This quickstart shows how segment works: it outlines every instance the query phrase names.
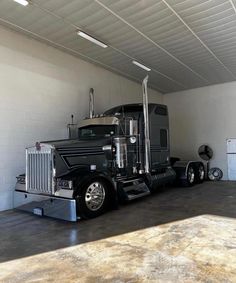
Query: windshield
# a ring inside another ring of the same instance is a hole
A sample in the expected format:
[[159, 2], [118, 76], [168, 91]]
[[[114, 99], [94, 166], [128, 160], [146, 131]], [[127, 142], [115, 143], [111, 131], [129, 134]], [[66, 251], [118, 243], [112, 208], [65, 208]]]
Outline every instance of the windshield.
[[93, 139], [110, 137], [114, 135], [115, 133], [115, 126], [113, 125], [90, 125], [92, 126], [82, 127], [84, 128], [79, 128], [79, 139], [84, 139], [82, 140], [89, 139]]

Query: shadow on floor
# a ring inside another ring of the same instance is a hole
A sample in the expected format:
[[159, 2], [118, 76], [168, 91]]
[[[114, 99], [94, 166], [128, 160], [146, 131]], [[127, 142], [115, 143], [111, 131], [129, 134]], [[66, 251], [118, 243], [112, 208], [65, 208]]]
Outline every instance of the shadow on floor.
[[168, 188], [138, 201], [121, 206], [119, 210], [111, 211], [102, 216], [95, 219], [73, 223], [47, 218], [41, 218], [37, 216], [18, 211], [9, 211], [0, 213], [0, 262], [3, 262], [63, 248], [110, 237], [143, 229], [204, 214], [209, 214], [227, 217], [236, 218], [236, 182], [206, 182], [191, 188]]

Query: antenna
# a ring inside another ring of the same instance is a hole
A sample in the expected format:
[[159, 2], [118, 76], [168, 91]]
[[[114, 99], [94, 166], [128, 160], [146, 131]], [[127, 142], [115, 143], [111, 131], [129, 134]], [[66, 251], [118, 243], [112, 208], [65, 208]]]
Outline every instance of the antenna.
[[78, 133], [77, 124], [74, 123], [74, 116], [75, 115], [71, 114], [71, 123], [67, 124], [68, 134], [68, 138], [70, 139], [74, 139], [78, 138]]

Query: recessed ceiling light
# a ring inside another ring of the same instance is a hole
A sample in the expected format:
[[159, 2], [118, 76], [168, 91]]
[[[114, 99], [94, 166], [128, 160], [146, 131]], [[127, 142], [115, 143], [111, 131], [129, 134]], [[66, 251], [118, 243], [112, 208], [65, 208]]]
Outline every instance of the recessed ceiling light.
[[144, 65], [134, 60], [133, 59], [132, 63], [143, 69], [147, 71], [151, 71], [151, 69]]
[[27, 6], [29, 3], [29, 1], [25, 0], [13, 0], [16, 2], [24, 6]]
[[82, 37], [100, 46], [101, 47], [106, 48], [109, 46], [104, 43], [100, 41], [86, 33], [82, 31], [78, 31], [77, 34]]

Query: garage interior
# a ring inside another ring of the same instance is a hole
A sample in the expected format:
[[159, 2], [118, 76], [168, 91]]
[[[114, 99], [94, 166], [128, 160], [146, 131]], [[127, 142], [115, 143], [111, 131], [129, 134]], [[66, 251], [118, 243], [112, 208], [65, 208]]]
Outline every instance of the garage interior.
[[[0, 152], [0, 282], [236, 282], [236, 194], [235, 190], [236, 162], [233, 154], [228, 154], [228, 141], [235, 141], [236, 67], [236, 0], [74, 0], [70, 1], [60, 0], [1, 0], [0, 5], [0, 127], [1, 131]], [[80, 220], [74, 223], [47, 217], [41, 217], [14, 209], [13, 196], [17, 176], [26, 172], [25, 149], [40, 141], [68, 139], [68, 125], [73, 114], [76, 124], [89, 115], [89, 90], [93, 87], [95, 94], [95, 114], [100, 114], [112, 107], [125, 104], [142, 103], [142, 81], [148, 73], [148, 99], [150, 103], [167, 105], [169, 118], [170, 155], [185, 160], [199, 160], [198, 150], [201, 145], [208, 145], [213, 151], [213, 158], [208, 162], [209, 168], [220, 168], [224, 177], [219, 181], [206, 181], [191, 187], [165, 185], [151, 195], [119, 206], [94, 219]], [[81, 32], [99, 41], [100, 46], [81, 36]], [[135, 62], [142, 65], [141, 69]]]

